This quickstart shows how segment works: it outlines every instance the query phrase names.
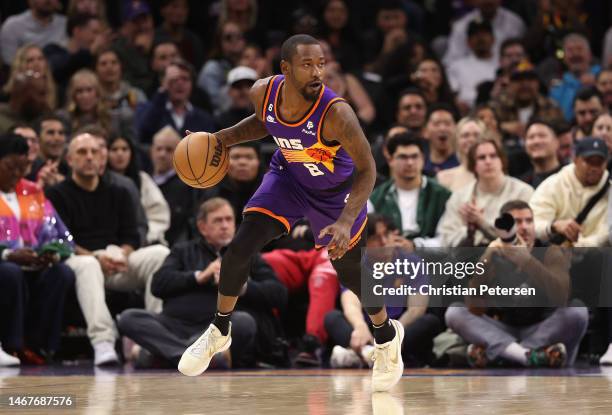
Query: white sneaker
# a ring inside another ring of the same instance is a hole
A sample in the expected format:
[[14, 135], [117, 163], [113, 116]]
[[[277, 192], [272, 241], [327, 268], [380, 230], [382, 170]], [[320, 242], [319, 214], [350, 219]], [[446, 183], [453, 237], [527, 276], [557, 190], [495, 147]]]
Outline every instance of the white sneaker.
[[600, 365], [606, 365], [604, 366], [612, 365], [612, 342], [603, 356], [601, 356], [600, 361], [599, 360]]
[[0, 345], [0, 367], [7, 366], [13, 366], [20, 365], [20, 359], [11, 355], [7, 354], [1, 347], [1, 343]]
[[330, 366], [333, 368], [360, 368], [362, 363], [360, 358], [355, 351], [350, 348], [345, 348], [341, 346], [337, 345], [333, 347], [332, 352], [330, 359]]
[[103, 341], [93, 345], [94, 353], [94, 365], [97, 366], [113, 364], [118, 364], [119, 360], [114, 347], [114, 342], [108, 341]]
[[380, 345], [376, 343], [373, 357], [374, 363], [372, 377], [372, 392], [385, 392], [391, 389], [400, 379], [403, 373], [404, 367], [401, 352], [402, 343], [404, 335], [404, 328], [397, 320], [389, 320], [396, 330], [396, 336], [390, 341]]
[[227, 350], [231, 344], [231, 322], [227, 336], [222, 336], [220, 331], [215, 325], [211, 324], [208, 328], [183, 354], [178, 365], [178, 370], [185, 375], [190, 376], [197, 376], [204, 372], [208, 367], [213, 356], [217, 353]]

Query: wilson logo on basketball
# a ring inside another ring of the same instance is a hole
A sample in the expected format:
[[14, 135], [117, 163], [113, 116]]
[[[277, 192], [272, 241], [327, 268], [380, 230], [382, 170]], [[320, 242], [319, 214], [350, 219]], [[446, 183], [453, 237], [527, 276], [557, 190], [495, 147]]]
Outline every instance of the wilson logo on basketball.
[[309, 148], [305, 150], [307, 155], [311, 157], [313, 159], [320, 162], [325, 162], [329, 161], [333, 159], [333, 156], [331, 152], [325, 149], [319, 148]]
[[214, 153], [210, 163], [211, 166], [218, 167], [219, 164], [221, 160], [222, 150], [222, 142], [218, 141], [214, 151]]

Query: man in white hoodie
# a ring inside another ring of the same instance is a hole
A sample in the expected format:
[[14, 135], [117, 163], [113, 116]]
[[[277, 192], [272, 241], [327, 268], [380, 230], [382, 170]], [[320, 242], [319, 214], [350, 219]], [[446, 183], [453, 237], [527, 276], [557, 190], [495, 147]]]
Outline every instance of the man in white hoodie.
[[543, 181], [533, 194], [530, 203], [535, 217], [536, 235], [539, 239], [547, 241], [556, 234], [562, 235], [576, 247], [597, 247], [604, 246], [608, 241], [608, 235], [607, 214], [609, 189], [605, 193], [593, 207], [580, 225], [575, 219], [592, 197], [600, 191], [609, 179], [609, 174], [606, 169], [608, 157], [608, 149], [603, 139], [592, 137], [586, 137], [576, 143], [574, 162]]

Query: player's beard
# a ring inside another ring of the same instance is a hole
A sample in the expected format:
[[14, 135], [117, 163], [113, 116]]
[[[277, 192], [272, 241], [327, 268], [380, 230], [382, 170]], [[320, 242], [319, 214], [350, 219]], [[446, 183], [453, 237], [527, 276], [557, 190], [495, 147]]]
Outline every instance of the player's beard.
[[309, 92], [308, 84], [299, 91], [305, 100], [313, 102], [316, 100], [320, 92], [320, 88], [316, 90], [317, 91], [313, 93]]

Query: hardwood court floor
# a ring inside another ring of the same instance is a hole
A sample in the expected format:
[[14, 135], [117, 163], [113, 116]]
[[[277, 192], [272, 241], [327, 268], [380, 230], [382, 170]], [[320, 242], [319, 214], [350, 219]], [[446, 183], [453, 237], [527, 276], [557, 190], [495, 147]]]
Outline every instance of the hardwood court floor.
[[[612, 414], [612, 372], [600, 369], [527, 372], [527, 371], [408, 370], [398, 385], [389, 393], [370, 394], [369, 372], [356, 370], [298, 370], [276, 371], [212, 372], [196, 378], [185, 377], [173, 371], [109, 371], [58, 368], [54, 369], [0, 369], [0, 413], [15, 414], [113, 414], [162, 414], [167, 415], [190, 414], [264, 415], [281, 414], [298, 415], [302, 414], [315, 415], [349, 414], [353, 415], [464, 414]], [[72, 395], [76, 400], [76, 409], [15, 408], [7, 406], [7, 395]]]

